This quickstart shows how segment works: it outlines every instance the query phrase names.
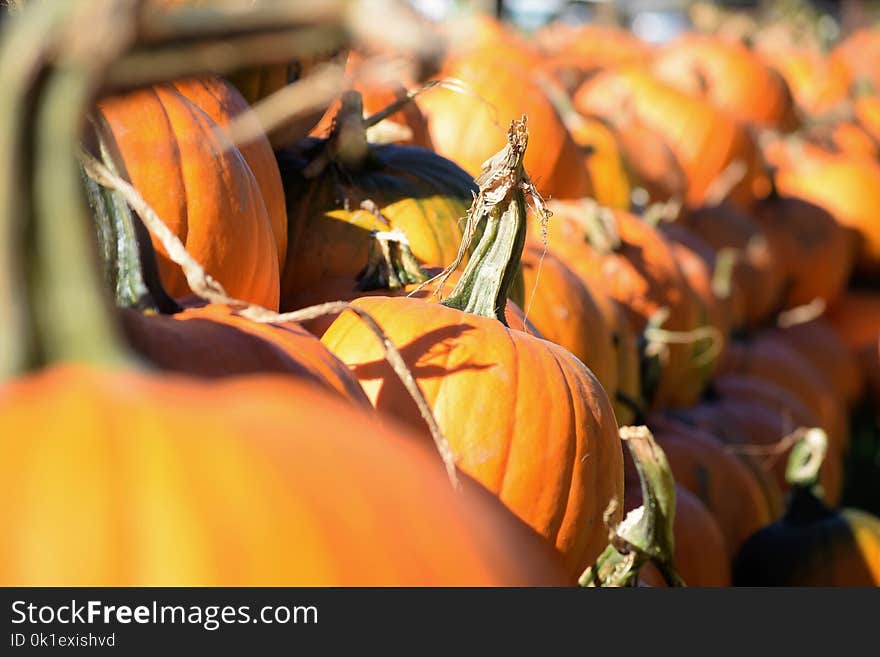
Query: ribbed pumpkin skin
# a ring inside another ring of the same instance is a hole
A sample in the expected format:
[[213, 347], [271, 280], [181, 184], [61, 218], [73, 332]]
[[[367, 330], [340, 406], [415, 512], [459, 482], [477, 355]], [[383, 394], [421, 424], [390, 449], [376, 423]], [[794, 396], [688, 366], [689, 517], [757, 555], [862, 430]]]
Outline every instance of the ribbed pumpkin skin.
[[[715, 398], [690, 408], [676, 411], [676, 417], [709, 432], [727, 444], [740, 446], [757, 445], [765, 448], [778, 446], [779, 442], [797, 428], [821, 427], [821, 421], [816, 414], [785, 388], [753, 376], [724, 374], [714, 382]], [[843, 466], [841, 453], [835, 444], [830, 446], [820, 478], [829, 502], [836, 503], [840, 498], [843, 480]], [[787, 490], [785, 479], [785, 460], [790, 448], [780, 453], [772, 462], [772, 472], [778, 485], [776, 490], [765, 484], [765, 489], [774, 508], [781, 509], [779, 490]], [[744, 458], [763, 468], [767, 468], [766, 457], [743, 454]]]
[[551, 251], [544, 252], [544, 248], [535, 242], [526, 245], [521, 260], [525, 284], [526, 304], [529, 320], [537, 327], [544, 338], [566, 348], [590, 368], [611, 398], [618, 388], [618, 370], [612, 332], [613, 328], [608, 326], [601, 310], [590, 291], [570, 269]]
[[[880, 518], [856, 509], [842, 509], [835, 512], [823, 507], [815, 500], [801, 499], [793, 502], [788, 517], [758, 532], [743, 548], [734, 564], [735, 585], [744, 586], [814, 586], [835, 587], [880, 586]], [[793, 505], [807, 505], [809, 509], [799, 508]]]
[[[526, 114], [532, 143], [536, 145], [525, 154], [525, 168], [541, 193], [552, 198], [578, 198], [592, 195], [593, 188], [583, 154], [567, 130], [564, 123], [539, 85], [532, 79], [530, 70], [499, 55], [479, 53], [447, 62], [440, 76], [458, 78], [464, 82], [471, 94], [463, 94], [443, 89], [432, 90], [419, 97], [417, 102], [427, 118], [432, 141], [437, 152], [453, 160], [474, 176], [481, 174], [481, 165], [504, 145], [504, 126]], [[470, 95], [478, 94], [483, 100]]]
[[576, 143], [586, 151], [586, 165], [594, 189], [593, 196], [597, 202], [605, 206], [627, 210], [630, 205], [631, 186], [621, 151], [612, 129], [600, 120], [587, 117], [570, 128], [572, 136]]
[[176, 315], [143, 314], [135, 310], [120, 310], [120, 319], [128, 342], [134, 350], [161, 369], [199, 377], [220, 378], [249, 374], [284, 373], [334, 391], [350, 402], [369, 406], [369, 402], [358, 383], [345, 366], [312, 335], [298, 324], [261, 324], [233, 314], [226, 305], [211, 305], [187, 308]]
[[686, 203], [695, 207], [703, 204], [712, 183], [733, 160], [741, 160], [747, 167], [746, 174], [730, 193], [730, 200], [742, 207], [748, 207], [763, 182], [759, 167], [755, 145], [743, 127], [728, 115], [705, 102], [691, 97], [655, 79], [645, 69], [627, 68], [599, 73], [586, 81], [577, 91], [574, 97], [575, 107], [583, 114], [592, 114], [615, 122], [622, 131], [626, 129], [625, 119], [615, 118], [630, 115], [643, 126], [663, 137], [684, 171], [688, 181]]
[[840, 223], [857, 231], [860, 236], [856, 269], [867, 277], [880, 272], [880, 222], [876, 221], [880, 213], [880, 164], [844, 155], [826, 154], [811, 150], [804, 152], [803, 156], [791, 159], [780, 168], [776, 177], [776, 185], [782, 194], [800, 197], [824, 208]]
[[750, 376], [773, 383], [792, 393], [819, 418], [821, 425], [829, 434], [829, 440], [841, 450], [845, 449], [848, 438], [848, 426], [844, 411], [833, 389], [820, 372], [787, 343], [779, 333], [767, 334], [761, 332], [746, 342], [732, 341], [720, 368], [720, 372]]
[[[288, 223], [284, 192], [276, 159], [268, 139], [262, 135], [247, 144], [236, 144], [257, 181], [270, 221], [278, 255], [280, 269], [283, 269], [286, 256]], [[208, 115], [218, 125], [225, 126], [234, 118], [249, 110], [249, 104], [232, 85], [217, 77], [208, 77], [178, 81], [174, 83], [174, 87]]]
[[795, 128], [798, 122], [795, 114], [791, 94], [784, 79], [765, 64], [758, 55], [744, 45], [704, 35], [688, 34], [678, 39], [659, 52], [651, 64], [653, 75], [688, 94], [707, 100], [719, 108], [729, 112], [740, 121], [787, 130]]
[[738, 289], [737, 296], [743, 302], [733, 304], [732, 328], [762, 325], [779, 307], [784, 285], [782, 263], [778, 262], [767, 237], [758, 223], [748, 215], [727, 204], [705, 207], [687, 212], [678, 221], [715, 250], [732, 249], [737, 256], [732, 275], [732, 283]]
[[854, 265], [856, 243], [852, 232], [841, 226], [828, 212], [817, 206], [800, 199], [774, 196], [757, 201], [752, 216], [768, 241], [784, 279], [785, 307], [792, 308], [810, 303], [818, 298], [826, 301], [830, 306], [843, 293]]
[[315, 179], [306, 179], [303, 174], [313, 148], [320, 147], [324, 140], [308, 140], [306, 152], [287, 150], [279, 153], [278, 157], [288, 203], [289, 232], [287, 261], [282, 277], [282, 309], [295, 309], [288, 299], [328, 278], [349, 279], [353, 288], [361, 268], [367, 262], [372, 230], [390, 229], [372, 213], [358, 208], [363, 200], [373, 201], [394, 228], [400, 228], [408, 238], [413, 253], [420, 262], [444, 266], [455, 260], [461, 238], [460, 220], [464, 218], [476, 188], [471, 177], [452, 162], [418, 147], [389, 145], [371, 147], [371, 160], [362, 171], [340, 171], [330, 166]]
[[[675, 569], [688, 586], [705, 587], [720, 587], [729, 586], [731, 581], [729, 550], [717, 522], [700, 500], [677, 483], [675, 489], [676, 502], [673, 530], [675, 544], [673, 557]], [[642, 504], [642, 493], [637, 473], [631, 459], [627, 457], [625, 471], [626, 483], [624, 504], [627, 512]], [[648, 584], [662, 583], [662, 578], [651, 563], [641, 569]]]
[[[670, 315], [663, 328], [676, 331], [690, 331], [698, 326], [697, 308], [669, 245], [658, 231], [634, 215], [620, 211], [613, 212], [622, 247], [615, 252], [602, 256], [586, 242], [586, 228], [576, 217], [586, 211], [576, 203], [557, 202], [552, 204], [553, 215], [548, 232], [549, 245], [571, 269], [620, 303], [634, 331], [638, 334], [644, 330], [653, 314], [662, 307], [670, 308]], [[694, 345], [670, 344], [669, 359], [664, 365], [653, 402], [657, 405], [686, 405], [694, 401], [693, 391], [682, 388], [678, 383], [696, 372], [692, 364]]]
[[[834, 391], [837, 399], [846, 407], [852, 406], [860, 397], [863, 389], [863, 378], [859, 366], [859, 362], [848, 349], [846, 344], [827, 318], [821, 317], [810, 321], [797, 324], [789, 327], [765, 330], [771, 335], [778, 334], [779, 338], [811, 364], [823, 377]], [[880, 336], [880, 322], [876, 333]]]
[[266, 375], [219, 384], [125, 372], [103, 372], [82, 367], [58, 367], [5, 386], [0, 406], [0, 469], [8, 490], [0, 515], [4, 528], [0, 542], [0, 583], [5, 586], [188, 586], [515, 585], [560, 584], [566, 581], [526, 528], [472, 486], [464, 499], [452, 490], [434, 453], [423, 449], [418, 440], [308, 386]]
[[[458, 467], [496, 494], [512, 511], [558, 548], [572, 577], [578, 577], [607, 544], [607, 529], [602, 517], [611, 498], [623, 499], [622, 453], [613, 411], [605, 392], [590, 371], [568, 351], [556, 345], [505, 327], [500, 322], [416, 299], [371, 297], [355, 301], [384, 327], [410, 367], [454, 453]], [[376, 408], [423, 430], [424, 423], [413, 402], [382, 357], [377, 340], [347, 311], [326, 332], [321, 340], [353, 370]]]
[[654, 414], [647, 420], [658, 444], [663, 448], [677, 483], [698, 498], [714, 516], [724, 536], [732, 557], [749, 537], [774, 519], [774, 515], [760, 483], [750, 469], [735, 456], [726, 451], [722, 443], [711, 434], [664, 416]]
[[[277, 248], [269, 216], [257, 181], [239, 150], [223, 139], [222, 132], [210, 117], [171, 85], [160, 85], [102, 100], [98, 107], [112, 133], [109, 140], [118, 153], [113, 156], [116, 163], [166, 224], [184, 243], [188, 251], [234, 297], [278, 310], [279, 274]], [[154, 238], [162, 284], [173, 297], [184, 297], [191, 294], [181, 269], [169, 259], [161, 244]]]

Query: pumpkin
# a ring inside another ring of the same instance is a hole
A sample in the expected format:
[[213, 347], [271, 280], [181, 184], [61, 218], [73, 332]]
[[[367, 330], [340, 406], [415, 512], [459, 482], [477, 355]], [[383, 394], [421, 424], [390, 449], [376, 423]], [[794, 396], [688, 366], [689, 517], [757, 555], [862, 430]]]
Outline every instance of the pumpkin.
[[858, 122], [858, 125], [869, 134], [876, 144], [880, 144], [880, 97], [873, 95], [859, 95], [853, 102], [853, 112]]
[[[676, 410], [675, 417], [711, 433], [740, 454], [752, 465], [770, 471], [778, 486], [764, 485], [773, 508], [778, 508], [780, 500], [778, 491], [786, 488], [784, 473], [785, 457], [790, 451], [792, 445], [782, 442], [796, 430], [820, 426], [820, 421], [816, 414], [786, 389], [753, 376], [724, 375], [715, 380], [710, 398], [691, 408]], [[822, 484], [830, 500], [839, 500], [842, 488], [842, 454], [836, 449], [829, 455], [828, 464], [822, 474]]]
[[713, 275], [707, 262], [696, 252], [681, 242], [671, 240], [670, 244], [698, 312], [698, 325], [712, 328], [715, 338], [696, 342], [693, 360], [696, 371], [691, 373], [680, 382], [681, 387], [692, 386], [692, 391], [685, 393], [688, 398], [697, 399], [713, 376], [724, 353], [731, 328], [729, 311], [715, 293], [713, 282]]
[[635, 188], [643, 190], [647, 195], [647, 201], [656, 202], [679, 201], [687, 196], [688, 182], [686, 174], [675, 153], [662, 135], [653, 131], [643, 122], [627, 113], [607, 118], [611, 125], [626, 167], [632, 177]]
[[[604, 390], [589, 369], [565, 348], [505, 326], [503, 314], [508, 289], [518, 269], [526, 232], [523, 161], [528, 135], [524, 121], [511, 123], [507, 146], [488, 165], [469, 217], [469, 236], [476, 223], [483, 223], [483, 232], [459, 281], [441, 304], [413, 298], [365, 297], [352, 303], [369, 312], [386, 331], [407, 362], [452, 450], [457, 466], [498, 496], [506, 505], [560, 551], [571, 576], [577, 576], [598, 554], [608, 539], [602, 518], [611, 499], [622, 499], [622, 457], [613, 410]], [[354, 371], [376, 409], [422, 427], [419, 412], [381, 356], [381, 348], [350, 311], [339, 315], [321, 340]]]
[[876, 220], [880, 209], [880, 164], [863, 159], [804, 149], [799, 156], [794, 156], [782, 164], [776, 175], [776, 185], [782, 195], [800, 197], [827, 210], [839, 223], [856, 231], [859, 235], [859, 240], [856, 270], [867, 277], [880, 271], [880, 226]]
[[[211, 384], [182, 377], [106, 371], [84, 366], [59, 366], [4, 385], [0, 414], [4, 428], [0, 449], [3, 478], [11, 487], [0, 515], [5, 527], [0, 543], [0, 581], [5, 586], [146, 586], [559, 585], [566, 581], [551, 557], [519, 522], [475, 488], [463, 499], [450, 487], [434, 453], [426, 453], [410, 435], [301, 383], [268, 375]], [[314, 426], [321, 426], [321, 440], [314, 440]]]
[[[406, 96], [407, 88], [416, 86], [414, 81], [409, 79], [373, 79], [362, 75], [363, 55], [356, 51], [350, 51], [346, 63], [346, 74], [352, 78], [353, 84], [351, 88], [361, 93], [365, 118], [388, 107]], [[408, 102], [402, 108], [388, 116], [387, 120], [410, 131], [409, 137], [402, 132], [399, 137], [388, 140], [396, 143], [414, 145], [433, 150], [426, 119], [415, 102]], [[341, 106], [341, 99], [337, 99], [327, 110], [315, 128], [311, 131], [311, 135], [317, 137], [327, 137], [331, 133], [334, 119], [338, 113]], [[381, 121], [372, 131], [379, 131], [383, 125]], [[369, 129], [368, 136], [372, 136]]]
[[741, 303], [733, 304], [732, 327], [737, 328], [758, 326], [779, 309], [784, 283], [781, 265], [777, 260], [766, 235], [759, 225], [748, 215], [727, 204], [705, 207], [686, 212], [677, 220], [717, 252], [725, 251], [734, 255], [734, 262], [731, 274], [731, 282]]
[[545, 339], [564, 347], [587, 365], [611, 397], [618, 389], [618, 366], [615, 356], [612, 328], [608, 326], [602, 311], [590, 291], [572, 271], [552, 252], [535, 242], [529, 242], [525, 248], [521, 259], [526, 293], [526, 310], [528, 318], [537, 328]]
[[784, 77], [799, 108], [809, 116], [815, 116], [825, 114], [846, 102], [851, 81], [849, 69], [843, 62], [829, 58], [817, 50], [802, 48], [761, 49], [762, 55], [774, 69]]
[[849, 78], [854, 83], [866, 83], [871, 85], [875, 88], [880, 88], [880, 35], [880, 31], [875, 27], [867, 27], [856, 30], [836, 45], [829, 55], [830, 59], [841, 63], [849, 73]]
[[792, 452], [787, 470], [792, 489], [786, 514], [782, 519], [758, 532], [743, 546], [734, 563], [734, 582], [741, 586], [880, 586], [880, 518], [856, 509], [834, 509], [827, 506], [815, 489], [824, 449], [821, 433], [812, 431]]
[[778, 333], [765, 334], [760, 332], [745, 340], [738, 340], [731, 343], [720, 368], [720, 372], [751, 376], [776, 384], [792, 393], [819, 418], [820, 426], [826, 429], [834, 445], [840, 449], [845, 449], [848, 439], [848, 423], [840, 401], [821, 373], [785, 341], [784, 336]]
[[[378, 233], [373, 236], [368, 258], [354, 285], [348, 277], [324, 279], [312, 288], [303, 290], [287, 301], [295, 307], [306, 307], [334, 300], [351, 301], [363, 296], [407, 296], [426, 299], [440, 297], [459, 279], [459, 272], [452, 271], [442, 288], [438, 281], [444, 269], [434, 266], [419, 266], [402, 231], [397, 234], [391, 233]], [[542, 333], [525, 315], [522, 309], [509, 298], [506, 303], [505, 318], [511, 328], [543, 337]], [[339, 314], [327, 314], [303, 323], [304, 327], [320, 339]]]
[[417, 101], [428, 121], [431, 138], [437, 152], [456, 162], [475, 177], [480, 174], [482, 164], [496, 152], [503, 139], [503, 126], [524, 114], [528, 116], [534, 142], [542, 146], [529, 151], [525, 166], [541, 193], [554, 198], [577, 198], [591, 195], [594, 189], [586, 164], [584, 154], [572, 138], [559, 114], [528, 67], [507, 59], [503, 52], [493, 55], [482, 53], [454, 58], [448, 61], [439, 75], [461, 81], [468, 93], [462, 93], [440, 88], [422, 94]]
[[572, 94], [584, 80], [602, 69], [647, 62], [652, 54], [652, 46], [640, 40], [629, 31], [609, 26], [593, 24], [571, 25], [555, 21], [534, 32], [534, 38], [545, 54], [543, 68], [561, 82], [568, 93]]
[[[677, 483], [674, 487], [675, 503], [673, 526], [674, 545], [673, 558], [676, 571], [687, 586], [706, 587], [720, 587], [729, 586], [731, 582], [729, 551], [717, 522], [699, 499]], [[627, 457], [625, 471], [626, 484], [624, 505], [627, 512], [643, 505], [643, 495], [637, 471], [631, 460]], [[640, 570], [640, 577], [651, 583], [659, 579], [650, 562]]]
[[[848, 350], [847, 345], [836, 331], [833, 324], [824, 316], [812, 320], [796, 323], [785, 327], [765, 329], [767, 334], [776, 336], [820, 372], [843, 407], [852, 407], [861, 396], [863, 387], [862, 373], [859, 368], [859, 362], [853, 353]], [[835, 314], [839, 304], [830, 313]], [[876, 332], [880, 335], [880, 323]]]
[[775, 261], [783, 276], [784, 308], [794, 308], [820, 299], [830, 305], [844, 292], [853, 267], [855, 254], [855, 235], [839, 224], [828, 212], [817, 206], [798, 198], [787, 198], [774, 194], [756, 203], [752, 217], [766, 238]]
[[[0, 583], [7, 586], [64, 585], [120, 586], [195, 585], [494, 584], [566, 582], [536, 538], [475, 486], [466, 485], [463, 496], [452, 489], [435, 453], [424, 451], [418, 438], [309, 384], [278, 376], [240, 377], [218, 383], [137, 371], [135, 358], [120, 340], [99, 272], [77, 156], [81, 142], [78, 128], [89, 100], [88, 91], [102, 86], [70, 59], [64, 73], [46, 69], [43, 86], [23, 95], [42, 119], [32, 126], [36, 139], [21, 142], [22, 155], [42, 173], [21, 197], [23, 213], [0, 208], [0, 227], [12, 239], [1, 246], [27, 255], [9, 268], [18, 281], [33, 272], [42, 283], [16, 295], [28, 312], [0, 316], [0, 334], [10, 336], [19, 350], [37, 349], [40, 360], [3, 365], [0, 404], [0, 477], [11, 487], [0, 514], [4, 529], [0, 544]], [[23, 249], [24, 225], [39, 238]], [[67, 95], [41, 94], [62, 82]], [[369, 542], [354, 552], [350, 546], [364, 540]], [[120, 17], [114, 11], [96, 17]]]
[[623, 154], [612, 129], [599, 119], [581, 117], [568, 126], [573, 139], [586, 152], [586, 165], [594, 189], [593, 198], [602, 205], [627, 210], [630, 205], [631, 184]]
[[764, 189], [766, 182], [760, 168], [756, 146], [744, 127], [722, 111], [701, 100], [693, 98], [654, 78], [645, 70], [631, 67], [618, 70], [604, 71], [589, 79], [577, 91], [573, 99], [576, 109], [585, 115], [594, 115], [614, 121], [624, 133], [631, 117], [638, 124], [661, 136], [684, 171], [688, 183], [685, 200], [688, 205], [695, 207], [710, 201], [717, 193], [716, 180], [732, 166], [743, 167], [743, 174], [724, 196], [741, 207], [749, 207], [755, 194]]
[[707, 35], [688, 34], [675, 40], [659, 51], [651, 63], [651, 71], [656, 77], [693, 96], [707, 100], [721, 109], [729, 112], [740, 121], [787, 130], [795, 128], [798, 122], [792, 97], [784, 78], [767, 66], [756, 53], [743, 44], [727, 41]]
[[[289, 234], [287, 259], [281, 282], [282, 310], [294, 310], [296, 295], [332, 278], [348, 278], [353, 289], [360, 269], [367, 260], [372, 232], [401, 229], [407, 237], [413, 253], [419, 262], [445, 266], [456, 258], [462, 233], [460, 223], [465, 215], [474, 188], [472, 178], [452, 162], [419, 147], [390, 145], [369, 145], [366, 140], [360, 98], [356, 93], [349, 94], [337, 118], [338, 129], [326, 140], [310, 139], [277, 153], [288, 204]], [[367, 201], [379, 212], [362, 208]], [[351, 143], [358, 145], [350, 151], [346, 150]]]
[[858, 364], [863, 377], [870, 385], [873, 400], [880, 400], [880, 350], [877, 345], [880, 340], [880, 294], [869, 290], [851, 290], [829, 312], [828, 319], [835, 332], [847, 347]]
[[[608, 226], [603, 228], [601, 216], [603, 211], [579, 202], [550, 202], [554, 215], [549, 227], [548, 244], [578, 275], [594, 284], [620, 303], [634, 331], [643, 335], [660, 310], [667, 309], [670, 314], [661, 327], [666, 330], [686, 332], [698, 328], [698, 310], [670, 247], [659, 231], [633, 215], [620, 211], [608, 211]], [[693, 365], [694, 344], [654, 344], [661, 355], [651, 360], [651, 376], [642, 378], [644, 396], [656, 405], [686, 405], [693, 401], [694, 390], [686, 390], [678, 384], [687, 377], [694, 376], [696, 369]]]
[[716, 520], [732, 557], [751, 535], [775, 519], [772, 507], [756, 474], [735, 455], [726, 450], [721, 442], [711, 434], [661, 414], [652, 414], [647, 420], [657, 442], [664, 450], [677, 483], [699, 499]]
[[[287, 251], [287, 236], [288, 224], [284, 192], [277, 163], [271, 145], [262, 135], [245, 144], [236, 144], [255, 178], [259, 187], [270, 221], [278, 255], [279, 268], [283, 269]], [[216, 77], [203, 77], [177, 81], [173, 87], [203, 111], [219, 126], [226, 126], [230, 120], [249, 110], [249, 106], [242, 96], [231, 85]]]
[[258, 323], [234, 314], [228, 307], [220, 304], [195, 304], [174, 315], [147, 314], [131, 309], [121, 310], [121, 322], [127, 341], [136, 352], [161, 369], [199, 377], [216, 378], [262, 373], [284, 373], [336, 392], [351, 402], [369, 404], [360, 385], [344, 365], [305, 329], [294, 323], [276, 324]]
[[[183, 241], [188, 251], [234, 297], [277, 310], [279, 294], [278, 244], [257, 180], [240, 151], [229, 142], [209, 115], [169, 83], [103, 99], [98, 106], [100, 131], [109, 148], [116, 167], [134, 186], [174, 233]], [[168, 258], [161, 244], [155, 241], [162, 283], [175, 298], [191, 295], [182, 270]]]

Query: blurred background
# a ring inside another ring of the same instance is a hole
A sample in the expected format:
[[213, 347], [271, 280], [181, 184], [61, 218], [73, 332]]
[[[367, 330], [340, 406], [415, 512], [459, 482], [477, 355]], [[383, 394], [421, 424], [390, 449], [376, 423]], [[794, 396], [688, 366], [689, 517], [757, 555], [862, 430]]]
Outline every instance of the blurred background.
[[610, 24], [628, 28], [647, 42], [664, 43], [689, 30], [706, 28], [719, 21], [726, 20], [744, 27], [762, 18], [775, 17], [814, 22], [830, 40], [877, 20], [880, 15], [880, 0], [719, 0], [714, 2], [679, 0], [518, 0], [410, 0], [411, 4], [424, 15], [435, 20], [443, 20], [462, 10], [489, 11], [526, 31], [536, 29], [552, 21], [576, 24], [589, 22]]

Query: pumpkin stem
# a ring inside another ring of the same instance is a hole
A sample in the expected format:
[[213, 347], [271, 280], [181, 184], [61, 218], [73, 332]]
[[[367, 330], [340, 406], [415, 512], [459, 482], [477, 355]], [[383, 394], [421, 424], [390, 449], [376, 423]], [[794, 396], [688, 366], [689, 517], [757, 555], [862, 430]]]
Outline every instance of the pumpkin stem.
[[411, 250], [405, 234], [399, 228], [388, 231], [373, 231], [369, 247], [368, 262], [358, 277], [357, 289], [361, 291], [376, 290], [395, 290], [403, 288], [410, 284], [426, 282], [430, 277], [420, 265]]
[[478, 315], [497, 319], [506, 325], [505, 308], [509, 292], [519, 273], [520, 261], [526, 237], [526, 193], [532, 198], [540, 218], [544, 222], [549, 214], [523, 167], [523, 161], [528, 141], [527, 119], [524, 115], [521, 121], [513, 120], [508, 131], [508, 142], [505, 147], [483, 165], [483, 173], [476, 180], [479, 190], [468, 213], [463, 239], [457, 258], [445, 271], [438, 289], [459, 264], [477, 233], [477, 225], [484, 221], [482, 234], [459, 281], [443, 305]]
[[340, 108], [333, 120], [333, 127], [323, 147], [303, 171], [306, 178], [312, 178], [321, 174], [332, 161], [348, 171], [357, 171], [363, 168], [369, 158], [370, 148], [367, 136], [367, 126], [364, 120], [362, 95], [357, 90], [349, 90], [342, 95]]
[[[63, 32], [52, 44], [57, 49], [52, 68], [41, 87], [34, 111], [32, 228], [33, 232], [32, 286], [29, 292], [41, 364], [64, 361], [76, 361], [105, 366], [116, 366], [131, 363], [133, 359], [120, 337], [111, 305], [105, 295], [96, 259], [94, 230], [89, 220], [82, 178], [77, 162], [84, 117], [91, 102], [96, 85], [106, 66], [116, 59], [135, 32], [119, 31], [117, 20], [134, 20], [135, 2], [113, 4], [94, 2], [78, 3]], [[36, 7], [67, 3], [39, 3]]]
[[813, 489], [819, 481], [819, 475], [828, 447], [828, 436], [821, 428], [811, 428], [803, 431], [799, 439], [792, 448], [788, 459], [785, 476], [788, 484], [793, 487]]
[[663, 451], [657, 444], [646, 426], [620, 428], [620, 438], [627, 444], [639, 474], [643, 502], [641, 506], [629, 512], [620, 524], [610, 529], [610, 542], [594, 564], [586, 569], [578, 582], [585, 587], [619, 587], [635, 585], [640, 567], [652, 561], [670, 586], [685, 586], [673, 565], [674, 540], [673, 527], [675, 508], [675, 491], [672, 473]]

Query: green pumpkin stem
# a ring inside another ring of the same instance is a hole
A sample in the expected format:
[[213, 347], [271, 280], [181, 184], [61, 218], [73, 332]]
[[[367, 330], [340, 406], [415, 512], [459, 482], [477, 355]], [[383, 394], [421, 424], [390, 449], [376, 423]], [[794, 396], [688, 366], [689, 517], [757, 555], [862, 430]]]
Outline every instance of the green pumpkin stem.
[[820, 471], [828, 449], [828, 438], [826, 432], [819, 428], [811, 428], [803, 431], [799, 439], [792, 448], [788, 459], [785, 476], [787, 483], [794, 488], [803, 488], [815, 490], [818, 484]]
[[[84, 119], [103, 68], [116, 56], [100, 43], [96, 32], [77, 48], [63, 52], [44, 85], [36, 112], [34, 168], [34, 281], [32, 301], [41, 351], [46, 362], [76, 361], [99, 365], [120, 365], [131, 361], [128, 350], [121, 339], [97, 264], [93, 225], [89, 219], [78, 156]], [[112, 23], [106, 21], [98, 33], [110, 30]]]
[[462, 275], [452, 292], [442, 303], [447, 306], [480, 316], [497, 319], [506, 325], [505, 310], [509, 292], [519, 273], [520, 261], [527, 234], [525, 194], [529, 193], [541, 209], [543, 204], [522, 166], [528, 140], [526, 121], [524, 116], [522, 121], [513, 120], [508, 133], [508, 142], [503, 149], [483, 165], [483, 172], [477, 180], [479, 191], [468, 213], [464, 236], [458, 258], [447, 270], [447, 274], [456, 268], [463, 258], [463, 254], [478, 231], [477, 226], [483, 221], [482, 232]]
[[653, 562], [669, 586], [685, 586], [673, 565], [674, 540], [673, 527], [675, 508], [675, 495], [674, 480], [663, 450], [656, 443], [647, 427], [621, 427], [620, 436], [629, 448], [640, 478], [643, 502], [641, 506], [629, 512], [621, 524], [611, 529], [611, 540], [594, 564], [586, 569], [578, 582], [585, 587], [620, 587], [636, 585], [639, 569], [649, 562]]

